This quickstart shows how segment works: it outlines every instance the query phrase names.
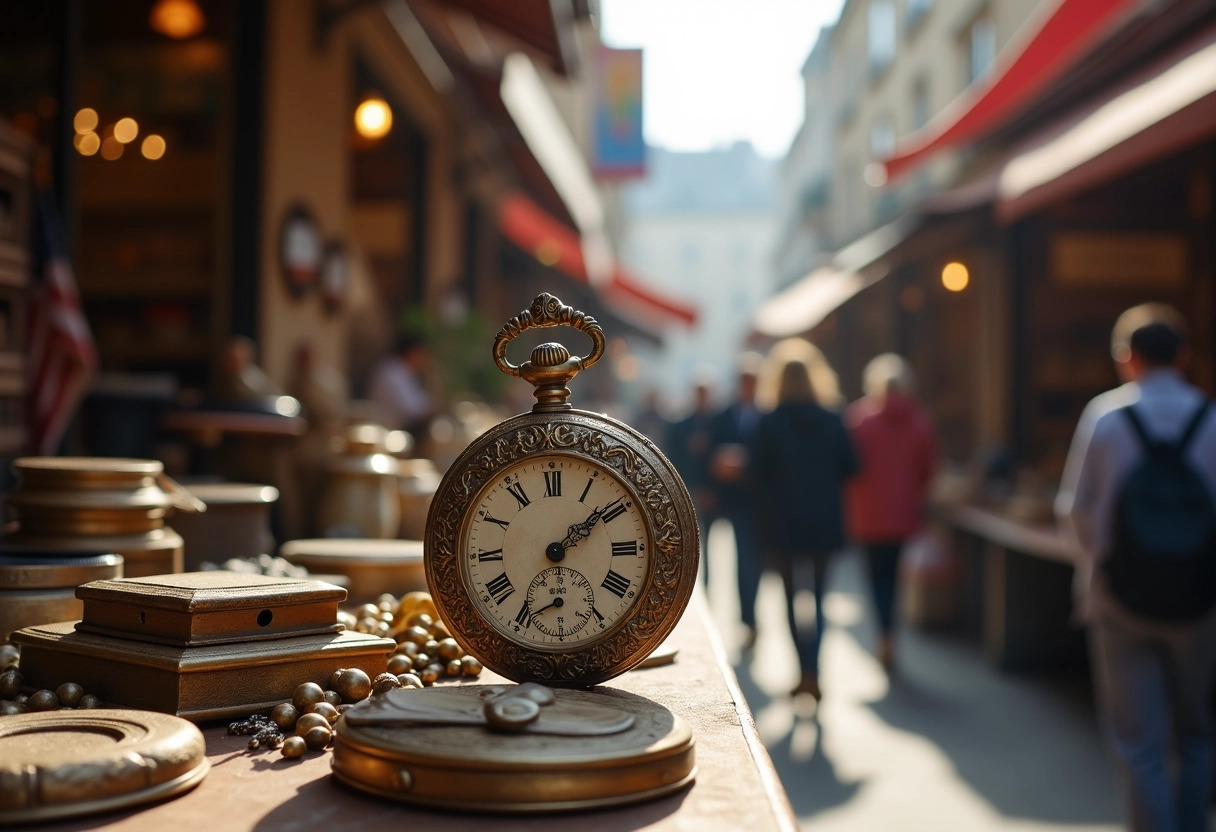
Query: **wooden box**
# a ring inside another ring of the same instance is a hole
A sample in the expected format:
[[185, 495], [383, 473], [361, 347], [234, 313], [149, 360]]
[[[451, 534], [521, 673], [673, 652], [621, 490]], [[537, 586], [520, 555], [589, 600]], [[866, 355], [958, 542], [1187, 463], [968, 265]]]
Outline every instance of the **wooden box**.
[[108, 703], [172, 714], [196, 721], [228, 718], [268, 711], [280, 702], [289, 701], [297, 685], [310, 681], [325, 686], [335, 669], [360, 668], [372, 678], [386, 671], [387, 657], [396, 645], [392, 640], [354, 632], [306, 635], [243, 643], [182, 647], [142, 642], [77, 630], [75, 621], [23, 628], [10, 636], [21, 648], [21, 670], [27, 688], [52, 690], [65, 682], [75, 682]]
[[83, 619], [78, 626], [79, 630], [141, 641], [184, 647], [257, 641], [303, 635], [338, 632], [337, 605], [347, 597], [345, 589], [319, 581], [211, 571], [90, 582], [77, 588], [76, 594], [83, 602]]

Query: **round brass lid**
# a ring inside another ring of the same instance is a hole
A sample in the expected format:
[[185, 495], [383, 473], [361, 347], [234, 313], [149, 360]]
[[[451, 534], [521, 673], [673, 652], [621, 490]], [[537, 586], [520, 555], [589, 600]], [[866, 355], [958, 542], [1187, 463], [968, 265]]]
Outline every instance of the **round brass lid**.
[[17, 715], [0, 720], [0, 825], [55, 819], [111, 810], [179, 794], [197, 785], [209, 770], [202, 733], [192, 723], [171, 715], [135, 710], [69, 710]]
[[[467, 811], [524, 813], [555, 812], [606, 807], [643, 801], [669, 794], [692, 782], [696, 774], [693, 732], [685, 721], [653, 701], [615, 689], [599, 688], [591, 691], [552, 689], [557, 703], [633, 716], [627, 729], [605, 734], [501, 733], [476, 724], [352, 724], [347, 717], [338, 722], [334, 742], [333, 774], [340, 780], [363, 791], [410, 803]], [[475, 707], [488, 686], [461, 686], [440, 691], [448, 697], [463, 696]], [[426, 698], [423, 691], [398, 691], [406, 704]]]
[[0, 589], [31, 589], [75, 587], [92, 581], [122, 577], [123, 558], [115, 554], [63, 551], [52, 551], [0, 545]]
[[356, 538], [319, 538], [291, 540], [282, 544], [279, 553], [286, 560], [303, 565], [322, 562], [355, 565], [376, 565], [414, 563], [421, 563], [423, 556], [423, 542], [415, 540]]

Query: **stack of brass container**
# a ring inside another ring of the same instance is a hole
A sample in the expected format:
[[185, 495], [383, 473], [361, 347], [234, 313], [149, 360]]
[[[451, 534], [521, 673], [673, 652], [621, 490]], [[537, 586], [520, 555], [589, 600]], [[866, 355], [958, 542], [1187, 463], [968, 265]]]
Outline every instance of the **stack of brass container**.
[[373, 678], [386, 670], [388, 654], [397, 646], [392, 639], [345, 630], [338, 620], [338, 604], [346, 598], [345, 589], [321, 582], [216, 571], [99, 581], [80, 586], [75, 593], [83, 602], [83, 620], [27, 627], [12, 633], [12, 641], [21, 648], [21, 672], [27, 687], [52, 689], [66, 681], [76, 682], [108, 703], [168, 713], [194, 720], [215, 719], [266, 711], [288, 698], [302, 681], [326, 682], [339, 668], [359, 668]]
[[7, 499], [8, 510], [15, 520], [5, 527], [5, 542], [56, 552], [106, 552], [124, 557], [123, 576], [136, 577], [183, 571], [183, 540], [164, 520], [173, 510], [202, 511], [206, 506], [164, 475], [162, 462], [154, 460], [113, 458], [66, 457], [26, 457], [12, 463], [19, 482]]

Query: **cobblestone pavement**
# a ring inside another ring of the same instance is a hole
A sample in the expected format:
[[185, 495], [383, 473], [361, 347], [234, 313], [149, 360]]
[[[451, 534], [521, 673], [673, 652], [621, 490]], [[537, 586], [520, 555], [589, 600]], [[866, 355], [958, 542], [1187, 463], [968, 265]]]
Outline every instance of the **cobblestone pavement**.
[[[972, 640], [908, 628], [898, 634], [896, 668], [890, 680], [872, 655], [874, 639], [861, 559], [849, 552], [836, 559], [829, 575], [825, 613], [830, 621], [821, 652], [822, 704], [818, 707], [787, 695], [797, 681], [796, 658], [785, 620], [783, 590], [777, 577], [766, 574], [759, 595], [759, 637], [754, 650], [741, 651], [733, 565], [733, 542], [728, 525], [718, 523], [710, 534], [710, 601], [761, 736], [775, 764], [804, 832], [1056, 832], [1115, 832], [1120, 828], [1113, 773], [1100, 748], [1085, 679], [1003, 674], [991, 667]], [[813, 615], [813, 599], [808, 596], [799, 608], [799, 614]]]

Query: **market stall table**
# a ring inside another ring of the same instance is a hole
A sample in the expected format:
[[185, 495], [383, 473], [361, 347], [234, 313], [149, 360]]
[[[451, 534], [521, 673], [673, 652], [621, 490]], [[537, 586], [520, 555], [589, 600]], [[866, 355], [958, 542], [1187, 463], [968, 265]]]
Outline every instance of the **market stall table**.
[[[332, 751], [310, 752], [300, 760], [285, 760], [278, 751], [249, 752], [246, 737], [227, 736], [225, 724], [204, 725], [211, 772], [198, 788], [176, 799], [147, 808], [41, 826], [45, 830], [132, 830], [169, 829], [180, 832], [244, 829], [264, 830], [331, 829], [385, 830], [420, 829], [456, 832], [479, 830], [569, 830], [572, 824], [591, 830], [647, 829], [677, 830], [746, 829], [750, 832], [795, 832], [798, 825], [769, 758], [754, 729], [752, 719], [714, 629], [703, 596], [697, 594], [667, 644], [678, 649], [674, 663], [630, 672], [606, 684], [653, 700], [686, 720], [695, 731], [697, 775], [694, 784], [666, 797], [635, 805], [570, 814], [511, 816], [446, 812], [370, 797], [338, 784], [330, 774]], [[487, 671], [475, 683], [502, 682]]]
[[964, 559], [965, 587], [974, 591], [970, 600], [982, 632], [986, 650], [994, 662], [1002, 668], [1024, 670], [1077, 665], [1085, 660], [1083, 632], [1072, 624], [1072, 575], [1079, 553], [1052, 523], [1026, 523], [985, 507], [965, 504], [937, 505], [936, 516], [952, 530]]

